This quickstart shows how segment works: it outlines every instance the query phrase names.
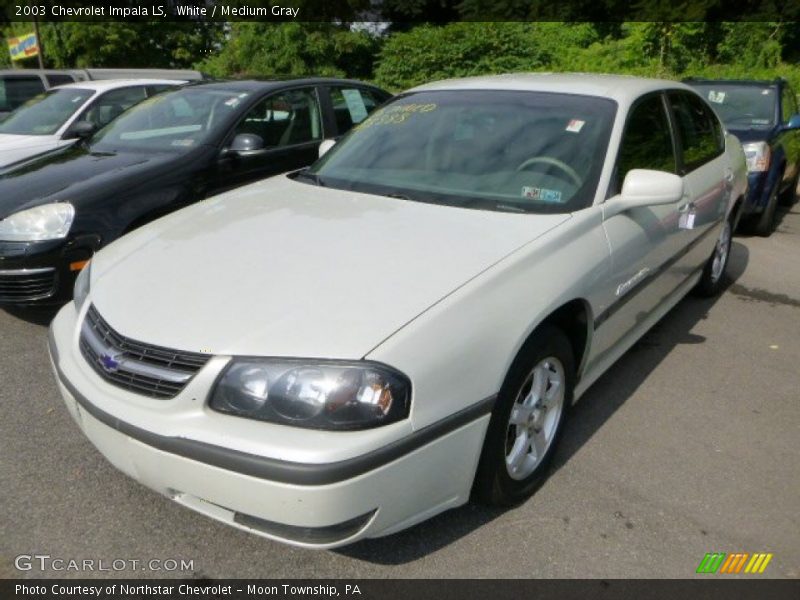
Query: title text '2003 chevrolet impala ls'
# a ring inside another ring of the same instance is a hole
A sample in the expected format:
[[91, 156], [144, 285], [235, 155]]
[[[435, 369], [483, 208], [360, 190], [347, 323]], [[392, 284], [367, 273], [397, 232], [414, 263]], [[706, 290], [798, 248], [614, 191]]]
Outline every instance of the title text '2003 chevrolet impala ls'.
[[50, 351], [66, 405], [85, 434], [115, 466], [144, 484], [201, 513], [261, 535], [304, 546], [332, 547], [401, 530], [471, 498], [506, 506], [525, 499], [542, 483], [570, 403], [692, 288], [709, 295], [721, 288], [737, 207], [746, 189], [745, 157], [738, 141], [725, 133], [713, 112], [692, 89], [674, 82], [609, 76], [519, 75], [439, 82], [416, 88], [379, 109], [310, 168], [225, 193], [147, 225], [100, 251], [76, 282], [75, 301], [62, 309], [51, 326]]

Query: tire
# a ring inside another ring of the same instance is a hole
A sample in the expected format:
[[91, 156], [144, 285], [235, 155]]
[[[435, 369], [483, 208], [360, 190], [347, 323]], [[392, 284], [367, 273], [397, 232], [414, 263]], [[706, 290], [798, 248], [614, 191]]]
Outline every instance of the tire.
[[774, 222], [778, 201], [778, 192], [780, 177], [772, 189], [767, 204], [761, 214], [754, 223], [753, 230], [755, 234], [764, 237], [769, 237], [773, 231], [774, 227]]
[[[575, 376], [574, 356], [570, 342], [564, 333], [554, 326], [542, 325], [523, 347], [511, 367], [500, 390], [489, 424], [473, 487], [473, 498], [480, 503], [496, 506], [512, 506], [530, 497], [546, 480], [572, 398]], [[511, 422], [512, 414], [516, 423]]]
[[798, 183], [800, 182], [800, 173], [798, 173], [793, 180], [788, 188], [780, 197], [780, 204], [784, 206], [793, 206], [796, 200]]
[[714, 251], [706, 263], [700, 280], [693, 291], [697, 295], [703, 297], [710, 297], [719, 294], [724, 286], [726, 279], [726, 270], [729, 259], [733, 233], [731, 217], [725, 222], [715, 245]]

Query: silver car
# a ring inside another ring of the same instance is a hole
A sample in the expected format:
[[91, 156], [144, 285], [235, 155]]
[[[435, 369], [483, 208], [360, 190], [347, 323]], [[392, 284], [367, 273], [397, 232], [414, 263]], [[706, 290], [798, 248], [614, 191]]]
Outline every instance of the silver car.
[[327, 548], [398, 531], [471, 499], [505, 506], [524, 500], [543, 483], [571, 403], [690, 290], [712, 295], [722, 289], [733, 228], [747, 185], [743, 150], [696, 91], [676, 82], [611, 76], [542, 74], [487, 77], [433, 83], [408, 91], [368, 116], [355, 101], [346, 99], [351, 115], [362, 122], [310, 168], [279, 176], [211, 198], [141, 228], [100, 250], [77, 280], [74, 302], [61, 309], [50, 329], [51, 356], [66, 405], [85, 434], [118, 469], [189, 508], [244, 530], [301, 546]]

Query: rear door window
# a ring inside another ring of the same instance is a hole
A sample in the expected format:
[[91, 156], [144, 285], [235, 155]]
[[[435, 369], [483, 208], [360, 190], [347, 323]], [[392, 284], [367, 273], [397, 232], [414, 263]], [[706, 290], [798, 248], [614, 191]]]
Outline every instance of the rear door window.
[[625, 177], [631, 169], [646, 169], [676, 173], [676, 159], [669, 121], [661, 94], [657, 94], [640, 101], [632, 110], [627, 120], [617, 160], [617, 180], [615, 194], [620, 191]]
[[711, 109], [700, 98], [693, 94], [681, 91], [668, 92], [669, 103], [674, 117], [679, 139], [684, 172], [689, 172], [703, 165], [721, 154], [724, 149], [724, 143], [723, 134], [718, 120]]
[[366, 89], [351, 87], [331, 87], [330, 92], [338, 134], [344, 134], [355, 125], [360, 123], [384, 101], [371, 91]]

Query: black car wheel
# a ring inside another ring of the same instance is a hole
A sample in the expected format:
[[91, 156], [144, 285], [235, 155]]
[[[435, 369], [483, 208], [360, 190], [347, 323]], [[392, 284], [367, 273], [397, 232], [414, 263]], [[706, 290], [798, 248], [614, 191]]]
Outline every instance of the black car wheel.
[[780, 176], [771, 190], [768, 202], [763, 211], [754, 224], [753, 230], [755, 234], [764, 237], [769, 237], [773, 231], [774, 227], [774, 222], [778, 201], [778, 192]]

